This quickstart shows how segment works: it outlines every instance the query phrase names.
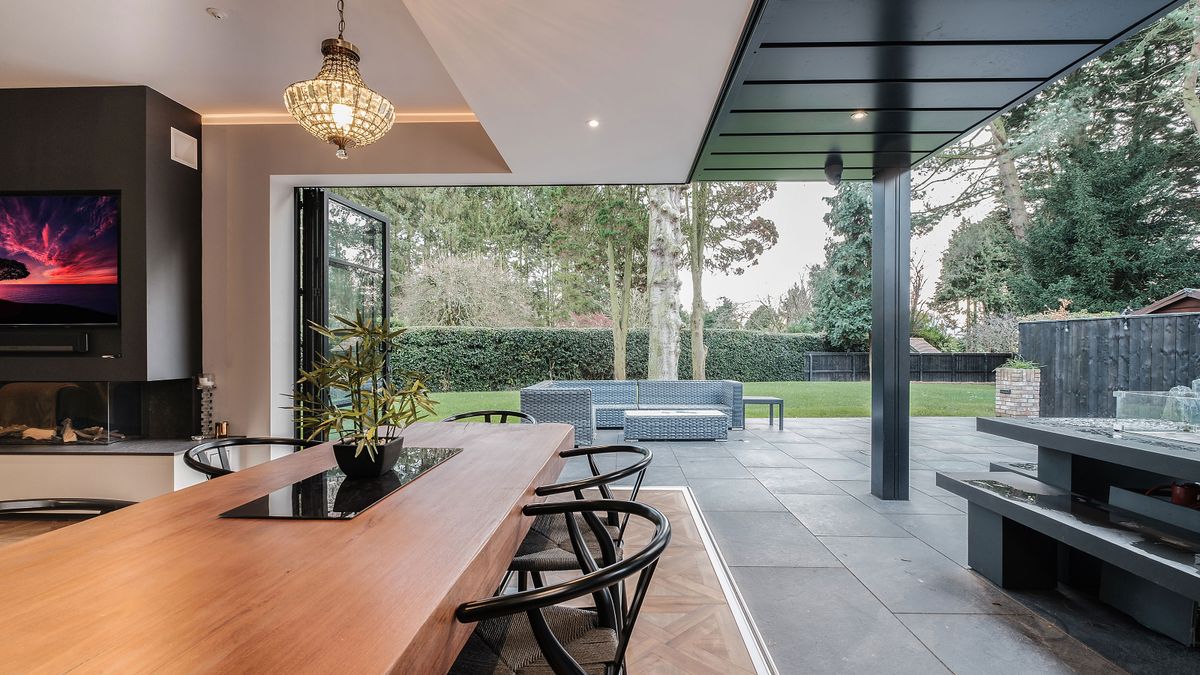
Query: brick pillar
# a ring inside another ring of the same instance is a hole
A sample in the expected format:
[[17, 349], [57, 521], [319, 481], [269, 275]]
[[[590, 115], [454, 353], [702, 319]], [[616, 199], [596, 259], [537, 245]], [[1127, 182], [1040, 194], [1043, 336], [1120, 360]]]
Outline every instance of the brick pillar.
[[996, 374], [995, 413], [997, 417], [1038, 417], [1040, 413], [1040, 370], [1034, 369], [998, 368]]

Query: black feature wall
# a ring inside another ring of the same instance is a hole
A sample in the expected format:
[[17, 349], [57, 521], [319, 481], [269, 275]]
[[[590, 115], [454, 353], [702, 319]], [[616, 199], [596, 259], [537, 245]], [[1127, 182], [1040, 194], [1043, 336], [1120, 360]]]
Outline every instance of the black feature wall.
[[121, 322], [119, 327], [55, 328], [0, 328], [0, 345], [7, 346], [48, 340], [69, 342], [83, 330], [88, 334], [89, 350], [83, 354], [53, 355], [0, 351], [0, 381], [152, 381], [192, 377], [200, 368], [201, 171], [169, 159], [171, 127], [200, 140], [201, 116], [151, 89], [139, 87], [0, 89], [0, 119], [9, 131], [0, 160], [0, 191], [119, 190], [121, 209]]

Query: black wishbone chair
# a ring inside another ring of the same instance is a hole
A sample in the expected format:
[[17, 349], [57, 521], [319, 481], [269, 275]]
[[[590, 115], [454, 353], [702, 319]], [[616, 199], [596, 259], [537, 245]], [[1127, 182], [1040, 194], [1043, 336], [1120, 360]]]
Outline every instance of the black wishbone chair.
[[257, 446], [291, 446], [295, 450], [316, 446], [320, 441], [275, 437], [232, 437], [230, 438], [221, 438], [201, 443], [188, 450], [184, 455], [184, 461], [187, 466], [205, 475], [206, 480], [233, 473], [229, 459], [228, 449], [232, 447]]
[[[596, 489], [605, 500], [615, 500], [610, 485], [631, 476], [635, 478], [627, 501], [636, 501], [645, 472], [653, 458], [651, 450], [635, 445], [607, 445], [570, 449], [559, 454], [565, 458], [586, 457], [593, 475], [586, 478], [537, 487], [534, 494], [541, 497], [569, 494], [580, 500], [586, 499], [585, 490]], [[518, 573], [518, 590], [526, 590], [530, 578], [535, 586], [543, 585], [542, 572], [579, 571], [578, 561], [564, 519], [547, 517], [535, 519], [512, 562], [501, 589], [506, 586], [512, 572]], [[621, 555], [628, 516], [612, 512], [606, 515], [604, 524], [609, 536], [615, 543], [618, 556]], [[601, 474], [596, 461], [597, 455], [635, 455], [638, 459], [632, 463], [608, 473]], [[594, 555], [598, 555], [597, 541], [585, 530], [585, 538]]]
[[[536, 518], [559, 517], [568, 531], [582, 576], [558, 584], [462, 604], [455, 613], [459, 622], [479, 623], [451, 670], [450, 675], [553, 673], [557, 675], [620, 675], [626, 672], [625, 655], [632, 632], [658, 561], [671, 539], [670, 524], [662, 513], [645, 504], [621, 500], [574, 500], [562, 502], [548, 502], [526, 506], [522, 512]], [[617, 513], [645, 520], [655, 528], [648, 544], [641, 550], [617, 559], [616, 546], [598, 514]], [[599, 545], [601, 556], [599, 564], [585, 539], [585, 526]], [[635, 590], [628, 600], [621, 590], [626, 580], [638, 574]], [[593, 607], [565, 606], [569, 602], [591, 595]]]
[[[532, 416], [524, 412], [501, 410], [482, 410], [461, 413], [449, 416], [440, 421], [445, 422], [463, 421], [467, 422], [478, 421], [480, 417], [484, 423], [493, 423], [506, 424], [510, 418], [517, 420], [519, 424], [537, 424], [537, 420]], [[498, 416], [499, 420], [492, 420]]]

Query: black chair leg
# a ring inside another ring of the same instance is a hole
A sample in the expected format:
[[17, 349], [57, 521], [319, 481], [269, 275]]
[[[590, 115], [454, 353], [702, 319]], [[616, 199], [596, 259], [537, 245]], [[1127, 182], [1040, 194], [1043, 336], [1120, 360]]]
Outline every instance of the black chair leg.
[[538, 571], [531, 571], [530, 573], [535, 588], [539, 588], [545, 586], [541, 573]]
[[528, 589], [528, 572], [522, 571], [518, 573], [518, 591], [522, 592]]

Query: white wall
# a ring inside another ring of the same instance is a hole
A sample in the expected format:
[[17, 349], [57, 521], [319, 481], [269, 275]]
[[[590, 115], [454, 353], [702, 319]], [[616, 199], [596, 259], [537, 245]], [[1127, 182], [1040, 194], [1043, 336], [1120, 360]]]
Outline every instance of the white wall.
[[352, 149], [348, 160], [336, 160], [333, 146], [321, 143], [295, 125], [205, 126], [203, 136], [203, 369], [216, 375], [215, 419], [229, 421], [234, 435], [291, 434], [293, 427], [284, 397], [294, 381], [294, 343], [296, 292], [294, 274], [295, 219], [293, 189], [299, 186], [493, 184], [508, 183], [508, 168], [479, 124], [475, 123], [444, 123], [436, 124], [397, 124], [383, 140], [366, 148]]

